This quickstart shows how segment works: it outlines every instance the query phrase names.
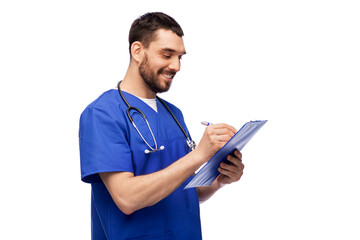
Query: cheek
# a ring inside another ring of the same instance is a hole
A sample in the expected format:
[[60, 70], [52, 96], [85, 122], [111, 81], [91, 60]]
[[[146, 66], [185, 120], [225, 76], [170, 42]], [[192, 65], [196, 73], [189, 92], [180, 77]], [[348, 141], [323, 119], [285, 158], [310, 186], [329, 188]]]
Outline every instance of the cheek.
[[164, 72], [165, 68], [160, 68], [159, 70], [158, 68], [157, 74], [160, 74]]
[[160, 58], [156, 58], [152, 59], [152, 61], [149, 61], [149, 64], [152, 68], [157, 69], [161, 69], [165, 68], [168, 64], [166, 61]]
[[161, 73], [165, 70], [167, 65], [168, 65], [166, 61], [162, 60], [159, 56], [159, 58], [149, 58], [147, 63], [150, 71], [156, 73], [154, 74], [159, 74]]

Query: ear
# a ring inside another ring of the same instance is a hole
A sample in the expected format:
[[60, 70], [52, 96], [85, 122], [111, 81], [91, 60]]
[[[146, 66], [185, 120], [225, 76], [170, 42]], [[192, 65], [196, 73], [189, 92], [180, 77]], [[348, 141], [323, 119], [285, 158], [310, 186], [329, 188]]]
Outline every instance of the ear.
[[144, 46], [140, 43], [142, 42], [136, 41], [132, 43], [131, 48], [131, 55], [133, 59], [134, 60], [139, 63], [140, 62], [141, 62], [144, 52]]

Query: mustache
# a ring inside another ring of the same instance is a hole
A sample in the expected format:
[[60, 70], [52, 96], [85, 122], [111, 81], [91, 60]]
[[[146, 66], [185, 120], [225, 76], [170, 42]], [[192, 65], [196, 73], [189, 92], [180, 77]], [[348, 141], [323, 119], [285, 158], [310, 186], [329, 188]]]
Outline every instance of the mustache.
[[164, 74], [162, 73], [169, 75], [174, 75], [175, 76], [176, 75], [176, 71], [167, 70], [161, 69], [160, 69], [158, 73], [160, 74]]

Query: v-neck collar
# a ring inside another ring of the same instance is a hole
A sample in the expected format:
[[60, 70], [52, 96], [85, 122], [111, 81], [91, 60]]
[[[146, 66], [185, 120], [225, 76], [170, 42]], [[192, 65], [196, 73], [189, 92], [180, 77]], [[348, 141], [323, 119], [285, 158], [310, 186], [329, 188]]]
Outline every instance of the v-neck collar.
[[157, 98], [152, 99], [144, 98], [143, 98], [137, 97], [144, 102], [153, 109], [154, 109], [155, 113], [156, 112], [158, 111], [157, 106]]
[[[133, 98], [135, 98], [139, 103], [140, 101], [141, 105], [145, 106], [146, 109], [152, 109], [149, 111], [157, 115], [158, 117], [159, 109], [159, 102], [156, 96], [155, 100], [156, 98], [156, 101], [157, 111], [156, 111], [144, 101], [140, 98], [134, 95], [123, 90], [120, 90], [124, 93], [128, 95]], [[136, 107], [138, 106], [134, 106], [130, 104], [132, 107]], [[147, 110], [144, 111], [148, 112]]]

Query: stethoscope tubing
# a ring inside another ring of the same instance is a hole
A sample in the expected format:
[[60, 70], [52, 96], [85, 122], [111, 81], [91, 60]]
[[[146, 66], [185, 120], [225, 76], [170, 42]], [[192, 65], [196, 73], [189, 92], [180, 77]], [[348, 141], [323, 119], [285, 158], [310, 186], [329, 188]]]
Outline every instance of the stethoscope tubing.
[[[118, 84], [118, 91], [122, 99], [125, 103], [127, 106], [127, 111], [126, 109], [127, 116], [129, 120], [132, 124], [148, 147], [151, 149], [151, 152], [158, 151], [158, 150], [162, 150], [165, 148], [161, 145], [160, 149], [157, 148], [157, 143], [155, 139], [154, 135], [148, 122], [145, 114], [139, 109], [130, 105], [123, 94], [120, 87], [121, 81]], [[142, 135], [134, 122], [134, 121], [130, 113], [131, 110], [134, 110], [142, 115], [147, 124], [155, 144], [155, 148], [151, 147]], [[192, 141], [177, 119], [169, 108], [163, 100], [157, 96], [156, 95], [156, 99], [159, 100], [166, 109], [170, 114], [183, 133], [187, 141], [188, 147], [192, 150], [194, 149], [196, 145], [194, 141]], [[145, 149], [145, 153], [149, 153], [150, 151], [146, 151]]]

